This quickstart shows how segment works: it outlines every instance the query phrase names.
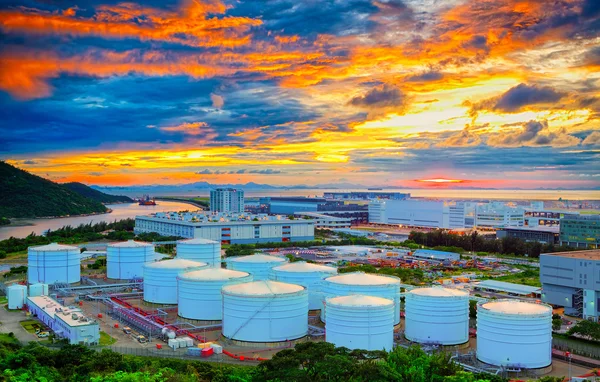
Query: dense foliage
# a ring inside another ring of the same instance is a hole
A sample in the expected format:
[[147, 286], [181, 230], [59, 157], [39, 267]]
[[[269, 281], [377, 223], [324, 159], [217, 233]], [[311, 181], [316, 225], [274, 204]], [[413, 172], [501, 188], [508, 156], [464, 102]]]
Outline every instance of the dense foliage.
[[120, 195], [110, 195], [94, 189], [84, 184], [77, 182], [73, 182], [69, 183], [64, 183], [63, 185], [73, 191], [83, 196], [94, 200], [99, 202], [108, 204], [111, 203], [131, 203], [134, 201], [132, 199], [126, 196]]
[[5, 217], [0, 217], [0, 226], [5, 225], [9, 225], [11, 223], [9, 219]]
[[342, 381], [346, 382], [379, 381], [422, 382], [507, 382], [503, 378], [489, 374], [479, 375], [461, 371], [459, 366], [450, 361], [450, 353], [425, 354], [418, 346], [407, 349], [399, 347], [390, 352], [356, 350], [352, 351], [323, 342], [297, 344], [295, 348], [281, 351], [268, 361], [264, 361], [256, 367], [233, 366], [186, 360], [143, 357], [120, 354], [104, 348], [100, 353], [80, 345], [66, 345], [58, 350], [51, 350], [34, 342], [22, 347], [12, 335], [0, 335], [0, 380], [13, 382], [28, 381], [75, 381], [112, 382], [122, 381], [137, 382], [186, 382], [191, 381], [240, 382], [278, 381], [299, 382]]
[[537, 258], [542, 253], [547, 253], [571, 250], [571, 247], [559, 247], [552, 244], [542, 244], [538, 242], [529, 242], [516, 238], [507, 237], [500, 239], [492, 239], [486, 238], [476, 232], [474, 232], [469, 235], [461, 235], [452, 233], [442, 230], [436, 230], [429, 232], [410, 232], [409, 239], [420, 245], [431, 247], [436, 247], [440, 246], [449, 247], [461, 248], [465, 251], [495, 253], [517, 255], [526, 255]]
[[0, 161], [0, 216], [11, 218], [26, 218], [77, 215], [106, 212], [107, 208], [100, 202], [84, 197], [64, 186], [34, 175], [10, 165], [5, 162]]
[[570, 328], [567, 334], [571, 336], [579, 336], [596, 341], [600, 341], [600, 323], [593, 322], [588, 320], [580, 320], [577, 324]]

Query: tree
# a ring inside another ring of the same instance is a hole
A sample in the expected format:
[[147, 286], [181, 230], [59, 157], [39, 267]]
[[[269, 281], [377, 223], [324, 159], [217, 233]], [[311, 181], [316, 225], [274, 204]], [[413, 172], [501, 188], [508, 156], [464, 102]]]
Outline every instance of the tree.
[[554, 331], [559, 331], [562, 325], [562, 320], [560, 319], [552, 319], [552, 330]]
[[588, 338], [595, 341], [600, 341], [600, 324], [587, 320], [581, 320], [566, 333], [570, 336], [575, 336], [577, 335]]

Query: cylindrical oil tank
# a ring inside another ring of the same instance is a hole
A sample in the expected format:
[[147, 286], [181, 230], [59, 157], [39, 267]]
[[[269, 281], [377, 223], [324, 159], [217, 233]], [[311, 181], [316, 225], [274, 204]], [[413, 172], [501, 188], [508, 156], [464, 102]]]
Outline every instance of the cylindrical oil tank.
[[208, 269], [189, 271], [181, 274], [177, 277], [178, 283], [178, 312], [179, 316], [189, 319], [211, 321], [215, 321], [222, 320], [223, 307], [222, 302], [223, 300], [221, 290], [223, 286], [249, 282], [253, 281], [252, 275], [246, 272], [237, 271], [221, 268], [208, 268]]
[[442, 345], [455, 345], [462, 344], [468, 341], [469, 319], [469, 293], [460, 290], [438, 287], [419, 288], [406, 293], [405, 306], [405, 336], [408, 340], [423, 343], [428, 343]]
[[321, 309], [322, 305], [321, 284], [324, 278], [332, 275], [337, 274], [337, 269], [332, 267], [304, 262], [295, 262], [278, 266], [272, 268], [270, 275], [271, 280], [284, 282], [301, 285], [307, 288], [309, 296], [309, 309], [314, 310]]
[[31, 284], [29, 287], [29, 296], [35, 297], [36, 296], [43, 296], [41, 295], [47, 296], [48, 294], [48, 284], [44, 284], [39, 283], [35, 284]]
[[107, 246], [107, 277], [111, 279], [130, 279], [143, 276], [143, 264], [156, 260], [155, 259], [154, 245], [148, 243], [129, 240], [125, 242], [112, 243]]
[[267, 255], [259, 254], [254, 254], [256, 255], [233, 257], [227, 259], [227, 268], [229, 269], [246, 272], [252, 274], [254, 281], [264, 280], [268, 280], [271, 269], [276, 266], [282, 265], [288, 261], [287, 258]]
[[64, 245], [53, 243], [47, 245], [32, 247], [28, 247], [28, 283], [46, 283], [50, 284], [59, 283], [75, 283], [80, 281], [80, 249], [73, 246]]
[[395, 312], [394, 301], [384, 298], [360, 295], [345, 296], [329, 298], [325, 301], [327, 305], [326, 328], [326, 341], [331, 343], [338, 347], [346, 347], [350, 349], [381, 350], [389, 351], [393, 349], [394, 316]]
[[177, 304], [177, 276], [182, 272], [190, 270], [197, 270], [209, 267], [206, 263], [196, 261], [181, 259], [171, 259], [167, 260], [148, 263], [143, 265], [143, 270], [144, 300], [151, 303], [168, 304]]
[[222, 288], [223, 302], [223, 321], [222, 332], [225, 337], [240, 341], [266, 343], [298, 339], [307, 335], [308, 331], [308, 294], [305, 287], [297, 285], [268, 280], [261, 280], [252, 282], [225, 286]]
[[400, 279], [393, 276], [386, 276], [370, 274], [362, 272], [353, 272], [332, 276], [324, 279], [322, 286], [323, 301], [324, 307], [321, 311], [321, 320], [325, 323], [326, 309], [326, 299], [331, 297], [344, 296], [356, 294], [386, 298], [394, 301], [394, 324], [400, 323]]
[[477, 307], [477, 358], [481, 361], [492, 365], [525, 368], [542, 368], [551, 365], [552, 327], [552, 308], [548, 305], [516, 300], [496, 300], [498, 301], [480, 302]]
[[8, 309], [21, 309], [26, 303], [26, 299], [28, 295], [26, 286], [18, 284], [14, 284], [7, 287]]
[[181, 240], [177, 242], [177, 258], [198, 261], [206, 263], [211, 267], [217, 268], [221, 268], [221, 243], [216, 241], [200, 238], [195, 238], [193, 239]]

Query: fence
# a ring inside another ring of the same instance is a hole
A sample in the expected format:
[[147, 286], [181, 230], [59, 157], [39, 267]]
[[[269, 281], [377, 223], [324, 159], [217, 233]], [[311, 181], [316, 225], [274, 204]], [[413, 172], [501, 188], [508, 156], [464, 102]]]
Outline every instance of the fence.
[[588, 344], [580, 341], [563, 338], [553, 337], [553, 347], [558, 350], [565, 351], [569, 351], [574, 354], [596, 359], [600, 359], [600, 345]]
[[93, 349], [100, 352], [103, 349], [108, 349], [121, 354], [148, 357], [173, 358], [192, 361], [199, 361], [219, 363], [230, 364], [242, 364], [255, 365], [259, 362], [253, 361], [242, 361], [230, 357], [224, 354], [215, 354], [209, 357], [192, 356], [187, 354], [187, 349], [174, 350], [166, 346], [162, 349], [134, 347], [110, 346], [108, 347], [94, 347]]

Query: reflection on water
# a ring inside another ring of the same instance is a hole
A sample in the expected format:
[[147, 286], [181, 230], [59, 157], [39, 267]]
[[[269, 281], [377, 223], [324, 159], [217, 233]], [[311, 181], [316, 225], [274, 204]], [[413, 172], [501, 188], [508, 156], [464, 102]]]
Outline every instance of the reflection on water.
[[168, 211], [197, 210], [197, 207], [186, 203], [162, 201], [157, 201], [157, 206], [141, 206], [136, 203], [107, 205], [107, 207], [114, 211], [111, 213], [89, 216], [48, 219], [27, 219], [26, 222], [33, 224], [28, 226], [16, 226], [0, 227], [0, 240], [6, 239], [12, 236], [19, 238], [25, 237], [31, 233], [41, 234], [49, 229], [55, 230], [67, 225], [75, 227], [83, 224], [103, 222], [111, 222], [128, 218], [133, 218], [137, 215], [146, 215], [151, 213]]

